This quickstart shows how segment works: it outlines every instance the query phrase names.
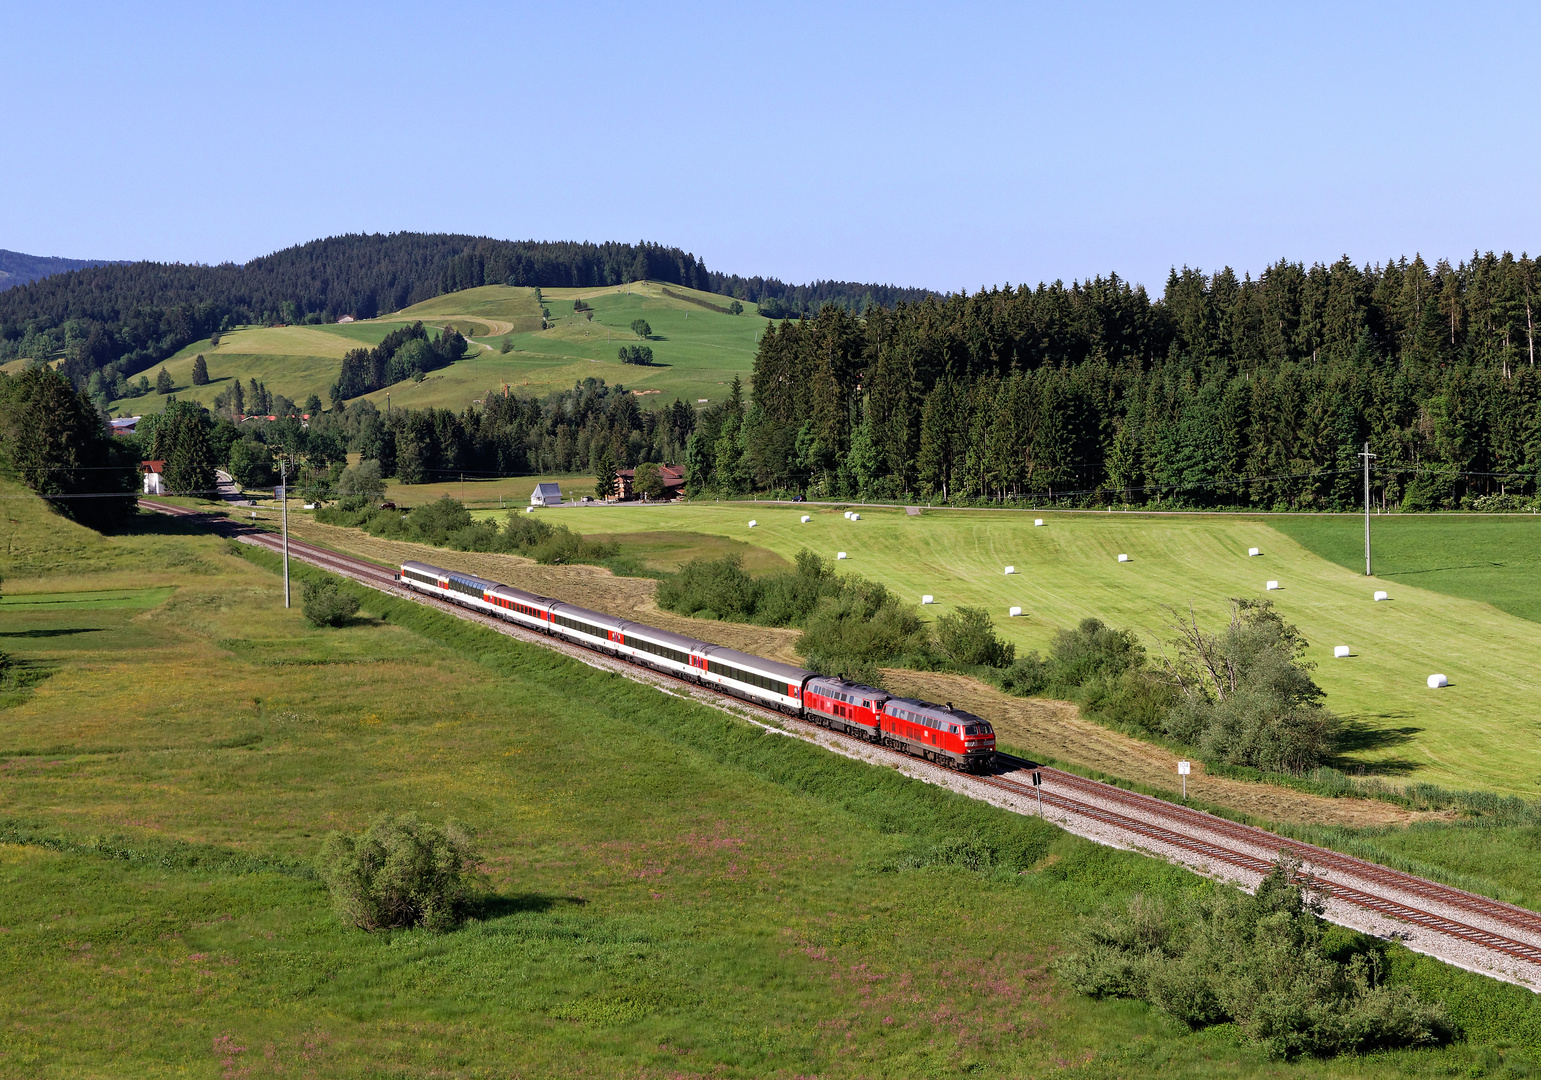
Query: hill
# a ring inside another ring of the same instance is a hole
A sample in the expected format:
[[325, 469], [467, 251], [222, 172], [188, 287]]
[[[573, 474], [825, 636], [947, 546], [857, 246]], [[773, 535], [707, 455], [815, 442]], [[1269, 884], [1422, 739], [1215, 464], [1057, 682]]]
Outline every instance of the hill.
[[0, 248], [0, 291], [23, 285], [52, 275], [99, 266], [126, 265], [125, 261], [97, 260], [85, 260], [35, 256]]
[[366, 320], [445, 294], [485, 286], [599, 288], [648, 279], [693, 289], [730, 288], [744, 301], [776, 299], [780, 307], [836, 301], [855, 308], [878, 297], [892, 302], [929, 295], [926, 291], [832, 282], [793, 287], [772, 278], [713, 275], [695, 255], [665, 245], [494, 240], [462, 235], [403, 233], [333, 237], [286, 249], [241, 265], [206, 266], [144, 262], [70, 270], [0, 293], [0, 362], [20, 357], [57, 359], [67, 346], [65, 324], [72, 324], [66, 370], [83, 388], [91, 374], [134, 376], [216, 331], [242, 325], [329, 323], [345, 316]]
[[[366, 395], [383, 407], [388, 393], [394, 406], [461, 408], [504, 386], [521, 395], [541, 396], [591, 377], [639, 391], [642, 406], [719, 399], [735, 375], [748, 382], [758, 338], [768, 323], [749, 306], [738, 316], [728, 313], [734, 298], [659, 282], [637, 282], [625, 286], [581, 289], [543, 289], [488, 285], [439, 296], [367, 322], [239, 329], [222, 334], [217, 347], [206, 338], [187, 346], [165, 363], [179, 396], [210, 405], [231, 379], [256, 380], [299, 403], [313, 393], [326, 402], [345, 351], [377, 343], [396, 326], [421, 320], [428, 327], [454, 326], [471, 341], [465, 358], [416, 382], [402, 382]], [[620, 346], [643, 344], [629, 327], [638, 317], [650, 322], [653, 366], [624, 364], [616, 358]], [[135, 413], [160, 411], [166, 399], [153, 394], [111, 402], [114, 411]], [[193, 359], [204, 354], [212, 382], [199, 388], [191, 385]], [[589, 309], [580, 313], [573, 305], [581, 299]], [[550, 316], [544, 321], [539, 293]]]

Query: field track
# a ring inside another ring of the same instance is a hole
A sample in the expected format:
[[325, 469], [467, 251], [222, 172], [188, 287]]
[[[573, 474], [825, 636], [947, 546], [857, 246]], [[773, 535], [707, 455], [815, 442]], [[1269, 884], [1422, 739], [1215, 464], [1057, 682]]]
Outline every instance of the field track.
[[[1304, 876], [1325, 901], [1327, 916], [1336, 922], [1389, 939], [1461, 967], [1541, 991], [1541, 914], [1231, 821], [1201, 811], [1002, 754], [992, 775], [966, 776], [899, 752], [851, 738], [673, 677], [401, 588], [393, 569], [290, 538], [291, 557], [396, 596], [435, 607], [511, 636], [560, 651], [598, 667], [724, 708], [770, 730], [809, 741], [846, 756], [894, 768], [911, 776], [1023, 814], [1054, 812], [1052, 820], [1072, 833], [1115, 847], [1136, 850], [1187, 866], [1202, 874], [1251, 888], [1266, 874], [1282, 851], [1300, 858]], [[279, 553], [284, 545], [277, 534], [183, 507], [141, 499], [143, 507], [174, 516], [195, 518], [218, 534]], [[1042, 787], [1032, 787], [1031, 772], [1041, 773]]]

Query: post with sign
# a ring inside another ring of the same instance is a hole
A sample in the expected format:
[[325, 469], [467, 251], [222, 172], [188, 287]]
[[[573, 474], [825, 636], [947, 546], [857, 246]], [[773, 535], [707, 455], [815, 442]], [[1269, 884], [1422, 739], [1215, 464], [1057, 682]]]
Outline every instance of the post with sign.
[[1041, 771], [1035, 769], [1031, 775], [1033, 785], [1037, 794], [1039, 816], [1043, 817], [1041, 785], [1042, 781]]
[[282, 505], [283, 563], [284, 592], [286, 609], [291, 608], [291, 599], [289, 569], [289, 550], [287, 526], [287, 457], [281, 457], [281, 485], [277, 491]]
[[1182, 778], [1182, 797], [1186, 801], [1186, 778], [1190, 771], [1190, 762], [1183, 760], [1178, 762], [1178, 770], [1179, 774]]

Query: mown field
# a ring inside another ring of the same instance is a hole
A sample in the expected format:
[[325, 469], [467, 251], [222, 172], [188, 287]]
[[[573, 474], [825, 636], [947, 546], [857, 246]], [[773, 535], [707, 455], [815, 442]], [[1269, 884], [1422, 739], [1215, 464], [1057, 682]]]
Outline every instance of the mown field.
[[[1448, 595], [1490, 604], [1502, 611], [1535, 622], [1541, 622], [1541, 517], [1534, 515], [1435, 515], [1372, 515], [1373, 566], [1378, 577]], [[1363, 518], [1355, 516], [1282, 515], [1270, 520], [1274, 527], [1314, 553], [1360, 574], [1364, 568]]]
[[[328, 390], [337, 380], [343, 355], [352, 349], [376, 344], [399, 323], [372, 322], [353, 324], [236, 329], [223, 334], [217, 347], [206, 338], [178, 352], [163, 365], [173, 379], [175, 396], [211, 407], [216, 397], [238, 378], [245, 386], [253, 377], [274, 393], [283, 394], [301, 405], [313, 393], [329, 404]], [[167, 398], [153, 392], [147, 395], [111, 402], [114, 412], [132, 415], [160, 412]], [[193, 359], [201, 353], [205, 358], [211, 382], [200, 387], [192, 384]], [[159, 365], [145, 372], [153, 385]]]
[[[366, 396], [383, 408], [388, 391], [395, 406], [461, 408], [506, 385], [515, 393], [540, 396], [592, 377], [638, 390], [644, 408], [675, 401], [719, 400], [736, 374], [748, 382], [757, 342], [767, 323], [750, 304], [739, 317], [724, 312], [731, 298], [672, 286], [641, 282], [610, 289], [543, 289], [544, 305], [551, 313], [550, 329], [541, 330], [541, 305], [532, 289], [492, 285], [446, 294], [374, 320], [345, 324], [240, 329], [223, 334], [217, 347], [206, 339], [186, 347], [165, 363], [179, 397], [210, 405], [232, 378], [262, 381], [268, 389], [302, 403], [313, 392], [329, 405], [328, 390], [337, 378], [341, 358], [349, 349], [377, 344], [392, 328], [419, 320], [432, 327], [453, 326], [472, 340], [465, 358], [414, 383], [401, 383]], [[653, 367], [622, 364], [615, 355], [619, 346], [643, 344], [629, 327], [639, 317], [652, 326]], [[154, 393], [110, 403], [116, 413], [160, 412], [166, 399]], [[201, 388], [191, 385], [193, 357], [203, 353], [212, 381]], [[574, 300], [583, 299], [593, 308], [592, 321], [573, 309]], [[159, 365], [146, 373], [153, 383]], [[505, 337], [513, 348], [502, 353]]]
[[[1138, 1004], [1094, 1002], [1072, 994], [1052, 969], [1078, 916], [1135, 891], [1174, 895], [1197, 884], [1187, 874], [775, 737], [713, 711], [405, 603], [367, 596], [362, 616], [340, 632], [312, 630], [283, 605], [272, 563], [158, 517], [105, 541], [15, 499], [6, 528], [1, 642], [43, 679], [0, 712], [0, 979], [0, 1074], [23, 1076], [541, 1076], [732, 1077], [980, 1075], [1163, 1076], [1441, 1075], [1526, 1062], [1541, 1036], [1535, 996], [1395, 951], [1397, 977], [1450, 1000], [1474, 1038], [1450, 1049], [1318, 1063], [1267, 1062], [1223, 1029], [1193, 1036]], [[327, 829], [356, 829], [382, 809], [466, 820], [478, 829], [487, 883], [470, 922], [451, 934], [356, 932], [337, 923], [309, 863]], [[938, 843], [965, 834], [994, 844], [1002, 865], [977, 872], [937, 862]]]
[[[502, 325], [475, 339], [490, 347], [426, 378], [422, 383], [391, 387], [393, 404], [458, 408], [507, 383], [512, 392], [540, 396], [592, 377], [640, 391], [644, 408], [681, 398], [689, 403], [720, 400], [735, 374], [748, 381], [759, 336], [767, 324], [750, 304], [738, 317], [714, 309], [728, 306], [731, 298], [647, 282], [602, 289], [541, 289], [552, 322], [549, 329], [530, 328], [518, 319], [525, 291], [491, 285], [436, 298], [390, 317], [417, 316], [441, 326], [446, 320], [471, 331], [476, 319], [488, 324], [499, 318], [513, 324], [511, 334]], [[645, 344], [632, 333], [630, 323], [639, 317], [650, 323], [655, 364], [651, 367], [622, 364], [616, 357], [619, 346]], [[573, 302], [581, 298], [592, 308], [593, 320], [573, 310]], [[511, 352], [500, 352], [504, 335], [510, 337]], [[383, 391], [369, 396], [383, 402]]]
[[[1541, 786], [1541, 740], [1535, 739], [1534, 703], [1541, 692], [1541, 626], [1480, 601], [1419, 588], [1410, 580], [1369, 579], [1312, 552], [1264, 519], [1230, 516], [1042, 513], [1046, 527], [1033, 527], [1034, 513], [935, 511], [914, 518], [897, 509], [862, 508], [862, 521], [850, 523], [836, 508], [739, 503], [686, 506], [575, 508], [556, 518], [585, 533], [680, 529], [750, 540], [789, 559], [804, 546], [831, 559], [842, 549], [850, 555], [838, 568], [880, 580], [913, 602], [931, 593], [936, 615], [970, 604], [991, 610], [1000, 634], [1023, 650], [1046, 648], [1056, 630], [1090, 616], [1139, 631], [1154, 654], [1166, 637], [1172, 609], [1218, 625], [1227, 614], [1229, 597], [1263, 595], [1266, 580], [1278, 580], [1283, 588], [1266, 594], [1303, 631], [1330, 705], [1355, 725], [1348, 765], [1401, 781], [1416, 779], [1453, 787], [1498, 790], [1533, 797]], [[1424, 680], [1434, 672], [1447, 674], [1450, 687], [1429, 691]], [[1335, 645], [1349, 645], [1351, 658], [1333, 659]], [[1372, 602], [1376, 588], [1391, 592], [1390, 602]], [[1352, 532], [1353, 518], [1327, 519]], [[1009, 606], [1022, 606], [1025, 617], [1007, 618]]]

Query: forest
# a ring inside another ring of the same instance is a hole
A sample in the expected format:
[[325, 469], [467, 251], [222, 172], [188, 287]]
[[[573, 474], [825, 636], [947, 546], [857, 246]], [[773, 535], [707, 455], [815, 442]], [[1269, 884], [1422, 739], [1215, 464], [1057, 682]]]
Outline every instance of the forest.
[[1371, 444], [1375, 504], [1407, 510], [1451, 507], [1529, 509], [1541, 466], [1541, 375], [1536, 371], [1535, 262], [1507, 255], [1476, 255], [1460, 265], [1400, 259], [1381, 266], [1273, 264], [1257, 278], [1173, 270], [1159, 299], [1113, 276], [1080, 283], [1000, 288], [869, 309], [860, 317], [828, 305], [813, 318], [783, 322], [765, 333], [755, 359], [752, 401], [736, 394], [703, 413], [687, 452], [693, 490], [725, 494], [783, 490], [820, 496], [1081, 505], [1241, 506], [1266, 509], [1341, 509], [1362, 503], [1361, 448]]
[[94, 266], [57, 274], [0, 292], [0, 358], [64, 358], [64, 372], [82, 389], [96, 372], [102, 385], [112, 386], [147, 369], [201, 338], [238, 325], [328, 323], [347, 315], [366, 319], [453, 291], [490, 284], [554, 287], [601, 287], [645, 279], [711, 291], [731, 290], [741, 300], [771, 302], [775, 315], [811, 313], [827, 302], [860, 312], [870, 303], [922, 298], [927, 291], [840, 282], [791, 287], [775, 279], [711, 274], [700, 260], [678, 248], [655, 244], [508, 241], [449, 234], [398, 233], [340, 236], [298, 245], [240, 265], [136, 263]]

